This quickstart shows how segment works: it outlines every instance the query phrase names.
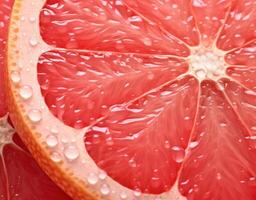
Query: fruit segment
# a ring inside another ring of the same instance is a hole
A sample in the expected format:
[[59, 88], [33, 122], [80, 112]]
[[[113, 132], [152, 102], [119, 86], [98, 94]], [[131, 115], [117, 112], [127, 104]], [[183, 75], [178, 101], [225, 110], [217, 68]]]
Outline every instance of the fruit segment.
[[18, 136], [14, 131], [7, 121], [7, 117], [3, 117], [5, 118], [0, 118], [0, 194], [1, 200], [7, 200], [11, 199], [15, 200], [24, 199], [43, 200], [47, 199], [64, 200], [70, 200], [70, 197], [65, 194], [60, 188], [56, 186], [42, 170], [38, 165], [26, 148]]
[[252, 90], [252, 91], [256, 91], [256, 67], [229, 67], [227, 70], [227, 74], [232, 78], [237, 81], [244, 86]]
[[178, 39], [169, 34], [165, 34], [157, 25], [148, 22], [124, 5], [122, 1], [118, 0], [105, 1], [97, 0], [89, 0], [85, 1], [73, 0], [66, 1], [62, 0], [58, 1], [52, 1], [48, 0], [40, 14], [40, 29], [42, 37], [46, 43], [58, 47], [70, 49], [82, 49], [102, 51], [128, 52], [132, 53], [157, 54], [169, 54], [182, 56], [186, 56], [190, 53], [185, 45], [181, 43]]
[[5, 100], [4, 85], [4, 68], [6, 65], [6, 40], [8, 31], [9, 17], [11, 12], [11, 8], [13, 3], [13, 0], [11, 0], [11, 1], [1, 2], [0, 7], [0, 30], [1, 28], [0, 37], [0, 117], [2, 117], [6, 114], [7, 110]]
[[[41, 169], [34, 160], [33, 161], [30, 154], [24, 150], [13, 144], [5, 146], [3, 153], [4, 158], [6, 167], [6, 172], [8, 175], [9, 189], [9, 193], [10, 199], [28, 199], [43, 200], [47, 199], [64, 200], [70, 200], [70, 198], [63, 192], [52, 182], [51, 182], [46, 174], [41, 171]], [[14, 158], [20, 158], [18, 159], [12, 159]]]
[[196, 79], [192, 77], [185, 77], [165, 86], [158, 91], [152, 92], [127, 105], [112, 106], [110, 114], [93, 126], [86, 132], [85, 139], [86, 148], [89, 154], [101, 169], [105, 170], [109, 176], [110, 176], [121, 184], [131, 189], [138, 190], [145, 193], [158, 194], [170, 190], [176, 180], [178, 171], [184, 158], [187, 145], [193, 124], [197, 105], [198, 89], [198, 83]]
[[144, 18], [150, 22], [156, 24], [164, 30], [192, 46], [199, 45], [199, 35], [196, 26], [194, 17], [192, 13], [191, 8], [190, 0], [157, 0], [159, 1], [152, 0], [142, 1], [138, 0], [128, 1], [130, 0], [125, 0], [125, 3], [137, 13]]
[[214, 43], [217, 38], [220, 31], [224, 25], [227, 16], [228, 16], [231, 6], [231, 0], [213, 0], [209, 1], [201, 0], [193, 0], [191, 1], [192, 7], [192, 12], [195, 18], [196, 23], [197, 27], [199, 30], [201, 38], [201, 43], [205, 46], [215, 45], [214, 44]]
[[[224, 91], [237, 114], [243, 122], [251, 134], [252, 136], [256, 136], [256, 91], [253, 91], [247, 88], [245, 88], [238, 83], [231, 81], [228, 79], [222, 79], [221, 82], [223, 85], [225, 89]], [[255, 142], [255, 148], [256, 146], [256, 139]]]
[[224, 27], [222, 31], [218, 40], [217, 45], [220, 49], [225, 50], [230, 50], [236, 48], [241, 47], [245, 44], [255, 39], [256, 33], [256, 1], [252, 0], [235, 0], [237, 1], [233, 1], [232, 6]]
[[[227, 62], [231, 65], [240, 65], [250, 67], [255, 67], [256, 65], [256, 41], [251, 41], [253, 42], [250, 42], [246, 45], [241, 48], [239, 48], [235, 50], [230, 52], [225, 56], [226, 62]], [[255, 76], [256, 78], [256, 75]]]
[[256, 168], [255, 170], [256, 158], [256, 154], [255, 147], [252, 146], [249, 139], [251, 134], [243, 124], [222, 92], [215, 82], [211, 81], [203, 81], [201, 85], [201, 91], [200, 104], [196, 122], [190, 143], [190, 151], [183, 165], [179, 182], [179, 188], [182, 194], [191, 199], [201, 199], [210, 200], [215, 199], [224, 200], [228, 199], [237, 200], [243, 199], [252, 200], [256, 198], [255, 184]]
[[96, 121], [105, 115], [111, 107], [120, 104], [127, 103], [152, 90], [174, 79], [188, 70], [188, 65], [183, 60], [174, 58], [164, 57], [147, 57], [125, 54], [99, 53], [86, 53], [71, 51], [52, 51], [44, 54], [40, 57], [38, 67], [38, 79], [42, 93], [48, 106], [54, 115], [68, 125], [77, 128], [82, 128]]

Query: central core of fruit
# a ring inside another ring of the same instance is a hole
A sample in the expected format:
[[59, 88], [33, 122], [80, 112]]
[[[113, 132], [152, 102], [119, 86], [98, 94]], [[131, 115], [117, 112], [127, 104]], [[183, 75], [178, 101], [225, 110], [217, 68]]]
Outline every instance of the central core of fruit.
[[4, 118], [0, 118], [0, 152], [1, 154], [1, 149], [4, 145], [12, 142], [12, 137], [14, 133], [13, 129], [9, 124], [6, 117], [2, 117]]
[[190, 72], [194, 75], [199, 79], [202, 80], [207, 78], [215, 80], [225, 75], [226, 65], [224, 58], [224, 53], [221, 51], [217, 49], [211, 49], [202, 47], [198, 47], [196, 48], [191, 50], [191, 54], [189, 58], [190, 70]]

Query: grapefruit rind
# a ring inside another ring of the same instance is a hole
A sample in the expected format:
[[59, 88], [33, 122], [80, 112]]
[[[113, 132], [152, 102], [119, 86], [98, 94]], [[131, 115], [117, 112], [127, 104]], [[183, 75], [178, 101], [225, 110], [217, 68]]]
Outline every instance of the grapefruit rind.
[[[44, 171], [68, 194], [73, 198], [81, 200], [84, 199], [88, 200], [99, 199], [120, 199], [120, 195], [124, 193], [128, 200], [138, 196], [142, 199], [154, 199], [158, 197], [162, 199], [168, 199], [172, 198], [181, 199], [186, 199], [178, 193], [177, 184], [173, 186], [171, 191], [158, 195], [141, 194], [128, 189], [116, 182], [111, 177], [106, 177], [106, 179], [97, 181], [95, 184], [89, 184], [87, 178], [89, 173], [99, 174], [100, 170], [88, 154], [84, 146], [83, 138], [86, 128], [79, 130], [71, 128], [61, 123], [51, 114], [46, 105], [40, 92], [40, 87], [37, 81], [36, 65], [39, 57], [42, 53], [54, 49], [43, 42], [39, 32], [39, 13], [45, 1], [16, 0], [14, 6], [11, 18], [11, 23], [9, 32], [8, 51], [8, 66], [5, 72], [6, 82], [7, 100], [11, 118], [21, 138]], [[66, 144], [59, 141], [68, 139], [79, 148], [80, 152], [79, 158], [74, 161], [69, 160], [62, 155]], [[46, 138], [50, 133], [52, 128], [56, 128], [56, 124], [58, 124], [59, 140], [57, 147], [51, 148], [46, 144]], [[32, 87], [33, 94], [31, 98], [23, 100], [19, 93], [20, 88], [25, 85], [28, 85]], [[39, 121], [32, 121], [28, 114], [31, 109], [39, 109], [41, 114]], [[57, 162], [53, 161], [51, 157], [51, 153], [59, 151], [61, 159]], [[12, 73], [17, 71], [20, 76], [21, 81], [17, 83], [12, 80]], [[110, 193], [106, 194], [102, 194], [100, 190], [103, 185], [109, 187]], [[32, 16], [36, 20], [30, 20]]]

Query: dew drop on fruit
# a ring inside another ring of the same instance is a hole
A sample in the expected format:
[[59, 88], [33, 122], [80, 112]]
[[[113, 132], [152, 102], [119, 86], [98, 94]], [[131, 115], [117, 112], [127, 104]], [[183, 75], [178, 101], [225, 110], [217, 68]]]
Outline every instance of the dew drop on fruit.
[[167, 149], [169, 149], [171, 146], [168, 140], [166, 140], [164, 144], [164, 147]]
[[105, 171], [101, 171], [99, 174], [99, 178], [102, 180], [106, 179], [107, 175]]
[[26, 100], [32, 97], [33, 93], [31, 86], [26, 85], [22, 86], [19, 90], [19, 94], [21, 97], [22, 98], [25, 100]]
[[147, 76], [148, 80], [153, 80], [155, 76], [152, 72], [150, 74], [149, 72]]
[[158, 188], [160, 186], [161, 182], [161, 180], [160, 179], [156, 177], [152, 177], [150, 183], [150, 185], [154, 188]]
[[143, 42], [146, 46], [151, 46], [152, 44], [152, 42], [150, 38], [145, 38], [144, 37]]
[[42, 114], [40, 110], [36, 109], [32, 109], [28, 112], [28, 116], [31, 121], [36, 123], [37, 122], [41, 121], [42, 118]]
[[226, 127], [227, 125], [228, 124], [223, 122], [219, 124], [221, 128], [222, 127]]
[[252, 126], [251, 129], [252, 131], [256, 131], [256, 126]]
[[35, 38], [31, 38], [29, 41], [30, 46], [35, 47], [38, 43], [37, 39]]
[[56, 135], [57, 134], [59, 133], [58, 128], [59, 127], [53, 126], [50, 128], [50, 131], [51, 133]]
[[101, 194], [106, 195], [108, 195], [110, 192], [109, 186], [107, 184], [103, 184], [100, 189]]
[[12, 71], [11, 74], [11, 80], [15, 83], [19, 83], [21, 80], [20, 73], [17, 71]]
[[128, 196], [127, 195], [125, 192], [122, 192], [120, 195], [120, 199], [127, 199]]
[[198, 141], [194, 141], [189, 143], [189, 147], [192, 149], [198, 146], [199, 142]]
[[77, 147], [73, 145], [71, 145], [67, 146], [64, 150], [64, 154], [67, 159], [71, 161], [76, 160], [79, 156], [79, 151]]
[[183, 162], [185, 155], [185, 150], [182, 148], [177, 146], [173, 146], [172, 148], [173, 152], [172, 153], [174, 161], [177, 161], [175, 162], [179, 163]]
[[94, 185], [98, 182], [98, 178], [96, 174], [92, 172], [93, 173], [89, 173], [87, 177], [87, 180], [89, 184]]
[[56, 136], [54, 135], [48, 135], [46, 139], [46, 144], [50, 147], [56, 147], [58, 143], [58, 140]]
[[219, 173], [217, 173], [216, 176], [217, 180], [221, 180], [222, 179], [222, 175]]
[[69, 142], [68, 137], [67, 139], [64, 135], [61, 139], [61, 141], [63, 144], [67, 144]]
[[53, 152], [51, 155], [51, 160], [53, 160], [55, 162], [60, 162], [61, 161], [61, 157], [59, 153], [57, 152]]
[[30, 16], [29, 21], [33, 23], [34, 21], [35, 23], [36, 19], [35, 17], [31, 17]]
[[139, 191], [134, 191], [134, 193], [133, 193], [135, 197], [140, 197], [141, 196], [141, 192]]
[[254, 91], [250, 90], [245, 90], [244, 93], [248, 95], [256, 95], [256, 93]]
[[205, 79], [206, 75], [206, 74], [205, 70], [201, 69], [200, 69], [195, 72], [197, 77], [201, 79]]

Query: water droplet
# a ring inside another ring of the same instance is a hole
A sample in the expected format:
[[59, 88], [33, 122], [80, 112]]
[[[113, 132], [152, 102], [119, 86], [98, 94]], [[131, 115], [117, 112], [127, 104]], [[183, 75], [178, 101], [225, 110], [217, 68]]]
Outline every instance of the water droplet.
[[256, 131], [256, 126], [252, 126], [251, 129], [252, 131]]
[[11, 80], [15, 83], [19, 83], [21, 80], [20, 73], [17, 71], [12, 71], [11, 74]]
[[28, 115], [29, 119], [33, 122], [37, 122], [41, 121], [42, 117], [42, 114], [40, 110], [36, 109], [31, 109], [28, 113]]
[[35, 22], [36, 20], [36, 18], [34, 17], [30, 17], [29, 20], [31, 22]]
[[68, 137], [67, 139], [64, 135], [61, 139], [61, 141], [63, 144], [67, 144], [69, 142]]
[[100, 189], [100, 192], [104, 195], [108, 195], [110, 192], [109, 186], [107, 184], [103, 184]]
[[168, 149], [170, 148], [170, 144], [169, 141], [166, 140], [164, 146], [167, 150]]
[[228, 125], [225, 123], [220, 123], [220, 127], [226, 127]]
[[32, 38], [29, 40], [29, 44], [33, 47], [35, 47], [38, 43], [37, 39], [36, 38]]
[[245, 90], [244, 93], [250, 95], [256, 95], [256, 92], [255, 92], [251, 90]]
[[114, 144], [114, 140], [113, 142], [112, 138], [108, 138], [106, 141], [106, 143], [108, 146], [112, 146]]
[[87, 179], [88, 183], [92, 185], [94, 185], [98, 182], [98, 178], [96, 174], [92, 172], [88, 174]]
[[189, 116], [185, 116], [184, 119], [185, 120], [190, 120], [190, 117]]
[[82, 164], [86, 164], [87, 163], [86, 159], [83, 158], [81, 161]]
[[31, 86], [26, 85], [22, 86], [19, 90], [19, 95], [25, 100], [30, 99], [32, 97], [33, 93]]
[[107, 175], [105, 171], [101, 171], [99, 174], [99, 178], [102, 180], [106, 179]]
[[58, 143], [58, 140], [56, 136], [54, 135], [48, 135], [46, 139], [46, 142], [49, 147], [56, 147]]
[[123, 192], [120, 194], [120, 198], [123, 199], [127, 199], [128, 196], [127, 195], [125, 192]]
[[149, 73], [147, 76], [147, 77], [149, 80], [153, 80], [155, 76], [153, 73]]
[[71, 161], [76, 160], [79, 156], [80, 155], [79, 150], [76, 146], [72, 145], [67, 146], [64, 150], [64, 154], [67, 159]]
[[61, 157], [59, 153], [57, 152], [53, 152], [51, 155], [51, 159], [55, 162], [60, 162], [61, 161]]
[[50, 128], [50, 132], [54, 134], [58, 134], [59, 133], [58, 128], [57, 126], [53, 126]]
[[140, 197], [141, 196], [141, 192], [137, 190], [138, 191], [134, 191], [134, 193], [133, 193], [135, 197]]
[[172, 155], [173, 153], [173, 159], [178, 163], [179, 163], [183, 162], [185, 155], [185, 150], [182, 148], [177, 146], [173, 146], [172, 148], [173, 152]]
[[143, 42], [146, 46], [151, 46], [152, 44], [152, 40], [149, 38], [145, 38], [144, 37]]
[[191, 149], [196, 147], [197, 145], [198, 147], [199, 142], [197, 141], [192, 141], [194, 142], [190, 142], [189, 146]]
[[197, 77], [201, 79], [207, 78], [206, 77], [206, 71], [202, 69], [200, 69], [195, 72]]
[[217, 180], [221, 180], [222, 179], [222, 175], [219, 173], [217, 173], [216, 176]]
[[134, 168], [137, 166], [136, 161], [133, 159], [131, 159], [128, 161], [130, 166]]

